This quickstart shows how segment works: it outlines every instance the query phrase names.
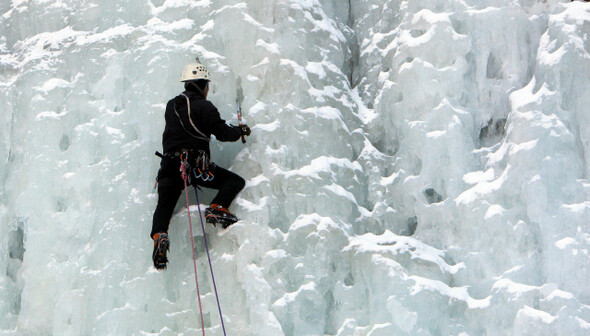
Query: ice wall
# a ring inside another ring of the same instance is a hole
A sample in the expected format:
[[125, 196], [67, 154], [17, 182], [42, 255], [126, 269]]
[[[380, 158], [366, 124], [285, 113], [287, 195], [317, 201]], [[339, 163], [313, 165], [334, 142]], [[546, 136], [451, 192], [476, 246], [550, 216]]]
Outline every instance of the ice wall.
[[[590, 5], [582, 2], [552, 1], [450, 1], [222, 0], [28, 1], [0, 3], [0, 158], [0, 335], [201, 335], [185, 206], [180, 202], [171, 225], [171, 261], [167, 272], [156, 272], [150, 263], [152, 244], [148, 236], [157, 196], [152, 188], [158, 163], [165, 102], [183, 89], [178, 81], [181, 68], [197, 54], [214, 75], [209, 99], [233, 122], [236, 90], [243, 90], [245, 119], [254, 131], [247, 144], [214, 144], [213, 159], [249, 181], [232, 208], [243, 220], [226, 231], [206, 227], [228, 335], [587, 335], [590, 331], [589, 253], [590, 189], [590, 118], [587, 111], [590, 67]], [[198, 263], [207, 335], [222, 335], [200, 233], [196, 236]], [[200, 199], [207, 202], [213, 195], [205, 190]]]

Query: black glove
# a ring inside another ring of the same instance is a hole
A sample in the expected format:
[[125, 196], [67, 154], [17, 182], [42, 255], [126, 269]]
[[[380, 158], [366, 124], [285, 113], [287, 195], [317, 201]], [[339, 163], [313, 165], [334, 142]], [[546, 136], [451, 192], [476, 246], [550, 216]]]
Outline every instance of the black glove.
[[239, 126], [241, 130], [242, 134], [242, 135], [249, 136], [251, 133], [251, 129], [247, 126], [249, 125], [244, 124]]

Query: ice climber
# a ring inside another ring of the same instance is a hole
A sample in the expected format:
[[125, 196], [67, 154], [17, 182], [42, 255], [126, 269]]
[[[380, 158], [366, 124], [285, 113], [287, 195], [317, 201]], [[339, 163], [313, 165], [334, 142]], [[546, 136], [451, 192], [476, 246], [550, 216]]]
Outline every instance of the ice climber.
[[209, 89], [210, 75], [206, 67], [198, 62], [185, 65], [181, 75], [181, 80], [184, 84], [185, 91], [168, 102], [165, 111], [165, 126], [162, 138], [163, 151], [158, 178], [158, 202], [153, 217], [151, 236], [154, 241], [152, 260], [156, 269], [165, 269], [170, 242], [167, 234], [170, 220], [177, 202], [184, 188], [184, 181], [180, 174], [181, 160], [186, 160], [189, 166], [188, 184], [195, 186], [200, 186], [219, 190], [205, 213], [206, 222], [214, 224], [220, 224], [225, 228], [239, 219], [227, 210], [238, 193], [243, 189], [245, 182], [242, 177], [209, 161], [210, 153], [209, 143], [211, 134], [221, 141], [236, 141], [242, 137], [250, 135], [250, 128], [246, 125], [237, 126], [227, 125], [220, 115], [217, 109], [210, 101], [206, 100]]

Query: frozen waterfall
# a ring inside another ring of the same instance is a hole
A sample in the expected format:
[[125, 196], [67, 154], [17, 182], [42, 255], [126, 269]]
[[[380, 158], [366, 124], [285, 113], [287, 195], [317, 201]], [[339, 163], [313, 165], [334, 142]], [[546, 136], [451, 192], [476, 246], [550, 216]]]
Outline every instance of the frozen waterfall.
[[[186, 205], [180, 200], [170, 226], [171, 248], [168, 270], [160, 273], [152, 267], [151, 221], [157, 198], [153, 185], [160, 159], [152, 154], [161, 148], [165, 102], [182, 91], [180, 69], [197, 55], [212, 73], [210, 99], [228, 122], [236, 124], [235, 92], [242, 89], [244, 117], [253, 130], [246, 144], [213, 142], [213, 161], [243, 176], [248, 182], [231, 209], [243, 220], [226, 230], [206, 227], [227, 335], [368, 336], [590, 335], [590, 3], [566, 0], [247, 0], [4, 0], [0, 8], [0, 335], [201, 335]], [[207, 335], [223, 335], [201, 234], [194, 236]], [[214, 193], [205, 190], [200, 200], [208, 202]]]

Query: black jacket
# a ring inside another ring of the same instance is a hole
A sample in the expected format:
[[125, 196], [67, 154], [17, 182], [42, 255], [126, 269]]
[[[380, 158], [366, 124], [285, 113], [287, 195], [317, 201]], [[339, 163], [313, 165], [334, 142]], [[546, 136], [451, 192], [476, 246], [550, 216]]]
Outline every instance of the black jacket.
[[[172, 99], [167, 103], [165, 114], [165, 120], [166, 124], [163, 134], [162, 142], [164, 153], [172, 153], [183, 148], [188, 149], [205, 150], [210, 157], [209, 143], [201, 137], [190, 122], [188, 117], [187, 100], [182, 94]], [[219, 141], [236, 141], [241, 137], [242, 132], [240, 127], [227, 125], [225, 120], [221, 119], [220, 115], [216, 107], [210, 102], [197, 93], [188, 90], [183, 93], [189, 97], [190, 101], [191, 120], [200, 132], [201, 132], [209, 139], [212, 133]]]

